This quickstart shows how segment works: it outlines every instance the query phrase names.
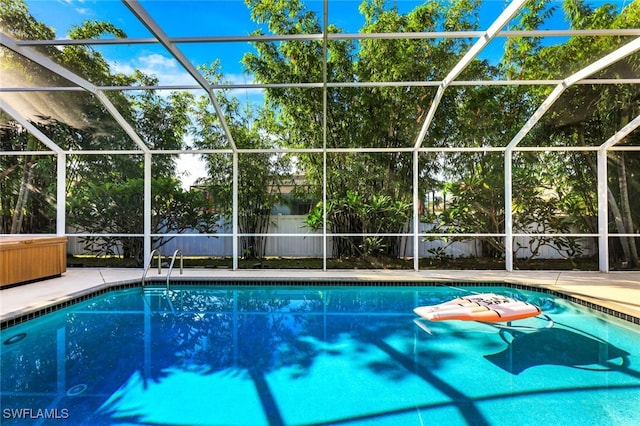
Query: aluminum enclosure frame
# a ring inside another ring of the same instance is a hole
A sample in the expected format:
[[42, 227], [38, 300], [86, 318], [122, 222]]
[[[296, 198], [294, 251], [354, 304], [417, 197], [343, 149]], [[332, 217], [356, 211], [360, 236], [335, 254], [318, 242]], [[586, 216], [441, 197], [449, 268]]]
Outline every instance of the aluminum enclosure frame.
[[[211, 234], [220, 237], [231, 237], [233, 241], [233, 270], [238, 269], [238, 238], [243, 235], [238, 232], [238, 156], [242, 154], [265, 153], [317, 153], [323, 156], [323, 199], [325, 207], [323, 214], [323, 270], [327, 269], [327, 241], [331, 236], [349, 235], [327, 233], [327, 153], [381, 153], [407, 152], [412, 154], [413, 168], [413, 205], [412, 232], [398, 235], [413, 238], [413, 269], [419, 270], [419, 242], [426, 234], [419, 233], [419, 215], [418, 162], [420, 153], [439, 152], [501, 152], [505, 160], [505, 234], [427, 234], [431, 236], [502, 236], [505, 240], [505, 270], [513, 271], [513, 237], [530, 235], [513, 233], [512, 205], [512, 154], [519, 151], [592, 151], [597, 153], [598, 211], [598, 234], [561, 234], [570, 237], [597, 237], [599, 242], [599, 271], [609, 272], [608, 239], [610, 235], [626, 238], [638, 237], [632, 234], [610, 234], [607, 227], [607, 152], [620, 149], [640, 152], [640, 147], [616, 147], [626, 136], [640, 126], [639, 116], [599, 146], [571, 147], [518, 147], [519, 143], [569, 86], [581, 84], [640, 84], [640, 78], [599, 80], [587, 79], [594, 73], [640, 50], [640, 29], [608, 30], [532, 31], [503, 31], [504, 26], [526, 5], [527, 0], [513, 0], [486, 31], [415, 33], [332, 34], [326, 32], [329, 0], [323, 0], [324, 17], [323, 34], [263, 36], [200, 37], [170, 38], [137, 0], [122, 0], [129, 10], [152, 34], [154, 38], [138, 39], [62, 40], [17, 40], [0, 33], [0, 44], [74, 83], [76, 87], [0, 87], [0, 92], [57, 91], [85, 91], [93, 94], [135, 143], [139, 149], [124, 151], [104, 150], [100, 154], [144, 154], [144, 232], [138, 236], [144, 237], [145, 265], [149, 262], [152, 238], [176, 234], [151, 234], [151, 162], [153, 155], [170, 154], [185, 154], [189, 155], [227, 153], [232, 154], [233, 168], [233, 217], [231, 234]], [[440, 102], [447, 88], [455, 86], [524, 85], [556, 85], [555, 89], [505, 147], [461, 148], [430, 148], [422, 146]], [[413, 147], [401, 148], [327, 148], [327, 90], [334, 87], [389, 87], [394, 86], [425, 86], [438, 87], [429, 111], [421, 125]], [[266, 88], [270, 87], [297, 87], [320, 88], [323, 92], [322, 148], [306, 149], [238, 149], [213, 91], [220, 89], [239, 88]], [[351, 82], [339, 83], [327, 81], [327, 45], [330, 40], [390, 39], [413, 38], [448, 38], [477, 38], [476, 42], [441, 81], [379, 82]], [[456, 79], [490, 41], [497, 37], [532, 36], [569, 36], [573, 35], [620, 36], [639, 36], [632, 41], [563, 80], [461, 81]], [[229, 149], [215, 150], [164, 151], [150, 149], [103, 93], [110, 90], [170, 90], [179, 89], [205, 89], [229, 143]], [[287, 40], [317, 40], [323, 43], [323, 81], [311, 83], [251, 84], [235, 84], [213, 85], [207, 82], [175, 44], [182, 43], [245, 41], [282, 41]], [[36, 46], [51, 45], [94, 45], [140, 44], [161, 44], [198, 84], [179, 86], [117, 87], [99, 87], [55, 63], [32, 48]], [[37, 151], [36, 155], [55, 155], [57, 159], [57, 235], [65, 235], [66, 173], [66, 157], [69, 153], [53, 142], [10, 105], [0, 99], [0, 107], [45, 145], [51, 151]], [[26, 152], [0, 152], [0, 155], [24, 155]], [[307, 234], [269, 234], [275, 236], [303, 236]], [[96, 154], [91, 151], [79, 152], [73, 154]]]

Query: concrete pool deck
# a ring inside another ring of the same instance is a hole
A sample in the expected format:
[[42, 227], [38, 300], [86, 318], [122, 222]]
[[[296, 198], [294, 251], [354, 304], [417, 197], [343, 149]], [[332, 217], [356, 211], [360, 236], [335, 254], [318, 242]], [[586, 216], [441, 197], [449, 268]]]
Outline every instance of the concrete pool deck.
[[[390, 282], [495, 283], [506, 283], [524, 285], [554, 291], [640, 319], [640, 271], [602, 273], [593, 271], [517, 271], [513, 272], [486, 270], [423, 270], [419, 271], [397, 270], [263, 270], [197, 269], [185, 268], [182, 276], [176, 268], [172, 274], [172, 280], [186, 280], [231, 282], [240, 281], [272, 281], [351, 282], [358, 281], [364, 284], [383, 281]], [[95, 268], [69, 268], [63, 276], [0, 290], [0, 320], [6, 327], [7, 321], [33, 313], [54, 305], [121, 284], [133, 283], [141, 280], [143, 269]], [[166, 280], [166, 267], [159, 276], [154, 268], [150, 270], [147, 277], [149, 281]]]

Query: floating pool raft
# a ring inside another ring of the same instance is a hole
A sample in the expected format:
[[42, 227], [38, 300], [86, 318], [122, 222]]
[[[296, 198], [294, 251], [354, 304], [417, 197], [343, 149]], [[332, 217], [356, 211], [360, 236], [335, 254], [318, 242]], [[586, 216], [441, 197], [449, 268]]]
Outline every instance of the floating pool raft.
[[469, 321], [494, 322], [506, 322], [533, 317], [542, 313], [539, 307], [532, 304], [508, 297], [491, 293], [471, 295], [457, 298], [447, 302], [430, 306], [421, 306], [414, 309], [414, 312], [419, 316], [430, 321], [460, 320]]

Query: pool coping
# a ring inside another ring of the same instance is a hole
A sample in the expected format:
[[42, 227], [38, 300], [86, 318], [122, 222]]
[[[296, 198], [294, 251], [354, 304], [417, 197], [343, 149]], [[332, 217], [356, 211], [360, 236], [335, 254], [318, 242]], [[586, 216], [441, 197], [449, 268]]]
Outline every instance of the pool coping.
[[[535, 291], [553, 295], [604, 313], [633, 324], [640, 325], [640, 304], [634, 303], [635, 298], [640, 301], [640, 273], [622, 273], [624, 278], [616, 277], [614, 286], [608, 286], [610, 274], [592, 273], [571, 274], [555, 271], [530, 271], [518, 274], [489, 271], [421, 271], [417, 273], [410, 271], [391, 273], [387, 271], [333, 271], [334, 273], [286, 270], [253, 272], [245, 271], [212, 275], [212, 271], [190, 270], [184, 275], [173, 275], [170, 282], [183, 283], [196, 283], [200, 285], [236, 285], [241, 282], [253, 283], [257, 282], [268, 285], [303, 286], [317, 285], [416, 286], [462, 285], [466, 287], [499, 285], [510, 288]], [[62, 291], [52, 297], [45, 296], [30, 303], [26, 300], [7, 310], [2, 296], [2, 312], [0, 316], [0, 330], [5, 329], [108, 292], [131, 288], [141, 287], [141, 272], [136, 270], [121, 274], [124, 278], [119, 280], [117, 270], [100, 270], [99, 275], [102, 282], [93, 285], [89, 284], [76, 290]], [[619, 300], [600, 297], [594, 293], [594, 286], [601, 291], [625, 288], [625, 292], [618, 295]], [[147, 281], [155, 285], [166, 283], [166, 277], [151, 277]], [[14, 288], [13, 293], [24, 292], [36, 284], [45, 285], [41, 282]], [[65, 282], [65, 276], [48, 281]], [[11, 290], [3, 289], [0, 295]], [[626, 301], [629, 295], [633, 297]]]

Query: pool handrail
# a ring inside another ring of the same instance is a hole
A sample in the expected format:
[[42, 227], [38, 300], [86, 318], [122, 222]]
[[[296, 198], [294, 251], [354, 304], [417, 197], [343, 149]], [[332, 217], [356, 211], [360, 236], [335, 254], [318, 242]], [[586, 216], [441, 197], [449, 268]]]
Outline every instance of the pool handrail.
[[158, 275], [162, 274], [161, 273], [161, 263], [162, 257], [161, 253], [158, 249], [154, 249], [150, 254], [149, 258], [149, 262], [145, 268], [142, 278], [141, 283], [142, 281], [142, 287], [146, 286], [145, 285], [145, 281], [148, 271], [150, 268], [153, 262], [154, 254], [157, 254], [158, 258]]
[[166, 278], [166, 288], [167, 292], [169, 290], [170, 278], [177, 255], [180, 254], [180, 275], [184, 274], [183, 273], [183, 253], [181, 249], [178, 249], [173, 252], [172, 258]]

